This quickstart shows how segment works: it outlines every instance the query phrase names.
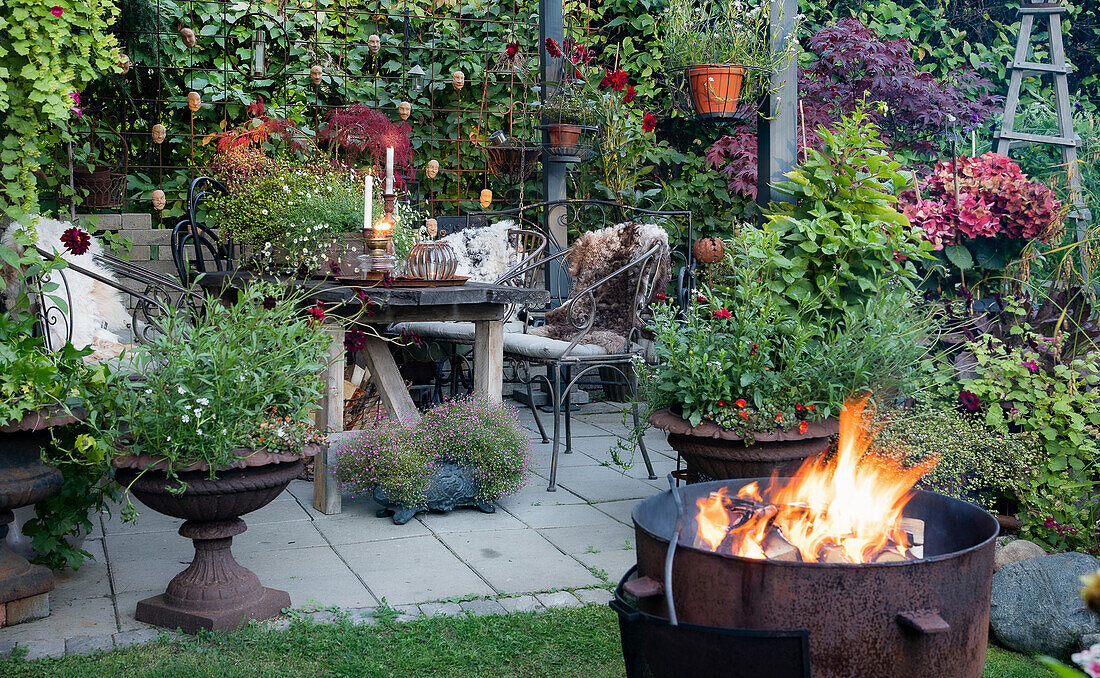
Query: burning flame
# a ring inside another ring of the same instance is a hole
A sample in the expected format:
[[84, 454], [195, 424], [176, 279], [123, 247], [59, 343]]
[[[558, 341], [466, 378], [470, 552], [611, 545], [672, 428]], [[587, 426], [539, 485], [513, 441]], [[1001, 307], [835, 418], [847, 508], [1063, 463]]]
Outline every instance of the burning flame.
[[835, 457], [808, 459], [786, 486], [772, 481], [762, 489], [756, 481], [741, 488], [733, 498], [723, 489], [697, 501], [697, 545], [717, 552], [724, 543], [732, 554], [752, 558], [767, 558], [782, 550], [792, 561], [865, 563], [874, 562], [888, 553], [897, 555], [896, 560], [911, 558], [909, 538], [902, 526], [902, 512], [917, 481], [937, 463], [936, 457], [907, 470], [894, 460], [866, 455], [873, 435], [863, 425], [864, 400], [847, 403], [841, 414], [839, 447]]

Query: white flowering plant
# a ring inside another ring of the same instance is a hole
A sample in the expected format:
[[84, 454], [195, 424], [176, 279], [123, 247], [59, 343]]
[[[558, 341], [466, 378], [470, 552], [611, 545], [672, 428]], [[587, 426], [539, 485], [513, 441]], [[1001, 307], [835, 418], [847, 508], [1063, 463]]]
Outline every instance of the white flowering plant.
[[295, 453], [323, 437], [312, 429], [311, 414], [322, 393], [321, 374], [329, 343], [318, 319], [324, 315], [315, 308], [304, 311], [301, 299], [282, 294], [278, 287], [258, 282], [240, 291], [235, 302], [227, 305], [211, 297], [197, 313], [186, 309], [169, 311], [164, 323], [165, 331], [136, 349], [131, 357], [140, 379], [127, 389], [113, 391], [109, 402], [98, 403], [96, 410], [104, 414], [94, 422], [119, 454], [148, 455], [156, 462], [166, 461], [169, 476], [200, 461], [210, 468], [211, 475], [257, 450], [279, 453]]

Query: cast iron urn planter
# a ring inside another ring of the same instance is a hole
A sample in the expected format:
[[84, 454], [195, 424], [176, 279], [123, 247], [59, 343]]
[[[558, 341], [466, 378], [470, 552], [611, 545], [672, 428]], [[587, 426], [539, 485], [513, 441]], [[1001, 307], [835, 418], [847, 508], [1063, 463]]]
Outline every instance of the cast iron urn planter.
[[11, 549], [6, 541], [9, 525], [14, 518], [13, 509], [30, 505], [54, 495], [61, 488], [62, 474], [58, 469], [43, 464], [41, 460], [42, 449], [50, 442], [50, 428], [76, 423], [80, 418], [66, 413], [40, 411], [26, 416], [20, 421], [0, 427], [0, 613], [0, 627], [48, 615], [48, 603], [17, 605], [18, 610], [11, 610], [13, 601], [29, 601], [54, 589], [53, 573], [47, 568], [32, 564]]
[[669, 445], [685, 460], [688, 483], [716, 480], [794, 475], [803, 462], [828, 450], [831, 444], [831, 437], [839, 431], [839, 420], [832, 418], [819, 422], [810, 423], [805, 434], [801, 434], [796, 430], [757, 434], [753, 443], [747, 445], [743, 437], [706, 420], [694, 426], [667, 407], [653, 413], [650, 418], [650, 424], [667, 432]]
[[425, 501], [416, 505], [399, 504], [392, 501], [381, 487], [376, 487], [374, 491], [374, 500], [385, 507], [378, 512], [378, 517], [392, 517], [395, 524], [401, 525], [406, 523], [418, 513], [425, 511], [449, 512], [458, 507], [473, 506], [485, 513], [493, 513], [497, 509], [492, 502], [479, 501], [475, 477], [467, 466], [448, 461], [438, 461], [436, 465], [436, 473], [427, 491]]
[[[171, 480], [146, 459], [129, 456], [115, 462], [117, 469], [116, 480], [131, 491], [146, 506], [162, 514], [185, 519], [179, 530], [179, 535], [194, 540], [195, 556], [189, 567], [174, 577], [164, 593], [138, 602], [135, 619], [154, 625], [194, 633], [200, 630], [232, 630], [251, 619], [262, 620], [276, 616], [291, 603], [288, 592], [263, 587], [254, 573], [236, 562], [231, 553], [232, 538], [247, 530], [241, 516], [259, 509], [274, 500], [301, 471], [303, 466], [301, 455], [258, 453], [240, 460], [241, 467], [218, 471], [214, 480], [206, 468], [179, 472], [177, 480]], [[186, 489], [178, 494], [179, 481], [186, 483]]]

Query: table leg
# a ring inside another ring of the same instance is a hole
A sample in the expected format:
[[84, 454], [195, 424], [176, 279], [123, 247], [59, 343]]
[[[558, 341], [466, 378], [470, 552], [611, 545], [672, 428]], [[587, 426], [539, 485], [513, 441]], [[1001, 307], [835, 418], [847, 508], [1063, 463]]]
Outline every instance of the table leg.
[[389, 342], [376, 338], [368, 338], [362, 352], [372, 379], [378, 390], [383, 404], [391, 416], [400, 422], [407, 425], [414, 424], [420, 421], [420, 413], [412, 399], [390, 351]]
[[480, 320], [475, 322], [474, 361], [474, 392], [484, 396], [493, 404], [502, 404], [503, 366], [503, 322], [499, 320]]
[[315, 455], [314, 468], [314, 508], [326, 514], [336, 514], [342, 511], [340, 489], [332, 468], [332, 455], [343, 430], [345, 352], [344, 341], [345, 329], [338, 325], [332, 325], [325, 328], [330, 337], [330, 341], [324, 378], [325, 383], [321, 406], [317, 418], [317, 427], [327, 434], [327, 441], [321, 452]]

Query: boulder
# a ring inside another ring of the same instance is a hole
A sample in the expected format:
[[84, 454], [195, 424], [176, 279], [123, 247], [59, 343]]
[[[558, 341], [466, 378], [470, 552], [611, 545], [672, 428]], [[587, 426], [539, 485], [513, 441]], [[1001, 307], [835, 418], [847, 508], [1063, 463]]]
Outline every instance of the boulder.
[[1082, 576], [1096, 571], [1100, 561], [1086, 554], [1073, 552], [1037, 557], [1006, 564], [993, 577], [990, 617], [991, 628], [998, 641], [1011, 650], [1026, 653], [1039, 653], [1064, 658], [1078, 647], [1082, 635], [1100, 633], [1100, 620], [1087, 609], [1079, 594]]
[[1079, 645], [1081, 650], [1084, 651], [1089, 649], [1095, 645], [1100, 644], [1100, 634], [1090, 633], [1092, 634], [1086, 634], [1081, 637]]
[[994, 560], [994, 572], [998, 571], [1004, 566], [1010, 563], [1040, 557], [1047, 555], [1046, 551], [1038, 545], [1032, 542], [1025, 540], [1014, 540], [996, 550]]

